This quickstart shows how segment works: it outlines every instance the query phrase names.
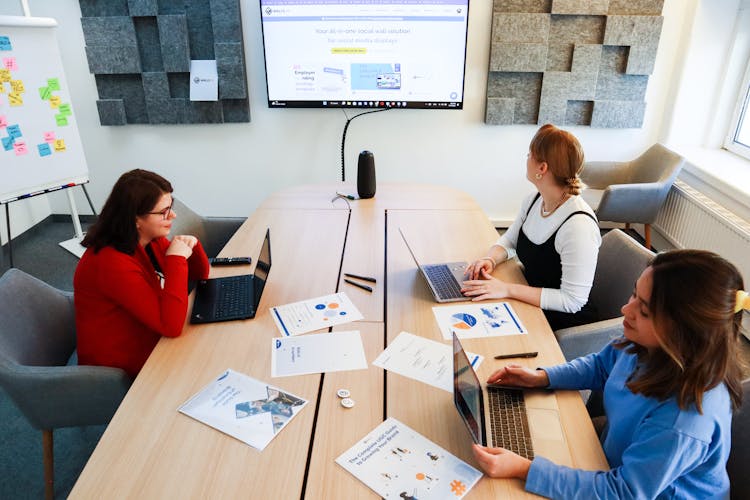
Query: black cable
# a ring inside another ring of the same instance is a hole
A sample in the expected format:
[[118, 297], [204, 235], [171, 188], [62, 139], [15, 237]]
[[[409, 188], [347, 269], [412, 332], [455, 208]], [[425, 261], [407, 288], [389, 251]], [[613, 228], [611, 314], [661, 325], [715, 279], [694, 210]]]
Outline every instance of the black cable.
[[387, 108], [378, 109], [361, 113], [356, 115], [349, 118], [344, 107], [342, 110], [347, 118], [344, 129], [343, 130], [341, 146], [341, 166], [342, 182], [345, 182], [345, 142], [347, 130], [350, 124], [355, 118], [368, 114], [380, 112], [390, 110], [390, 107], [385, 107]]

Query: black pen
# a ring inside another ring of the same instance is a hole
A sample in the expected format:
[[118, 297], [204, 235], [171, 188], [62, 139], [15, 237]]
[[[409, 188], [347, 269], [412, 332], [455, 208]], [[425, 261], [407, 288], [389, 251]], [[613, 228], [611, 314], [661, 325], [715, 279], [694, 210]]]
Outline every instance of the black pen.
[[348, 273], [344, 273], [344, 277], [345, 276], [362, 280], [374, 283], [376, 283], [376, 279], [372, 277], [361, 276], [359, 275]]
[[525, 353], [521, 353], [507, 354], [494, 356], [494, 359], [499, 359], [522, 358], [532, 358], [537, 356], [539, 352], [523, 352]]
[[353, 281], [346, 279], [344, 279], [344, 281], [350, 284], [363, 289], [371, 293], [373, 289], [369, 286], [357, 283]]

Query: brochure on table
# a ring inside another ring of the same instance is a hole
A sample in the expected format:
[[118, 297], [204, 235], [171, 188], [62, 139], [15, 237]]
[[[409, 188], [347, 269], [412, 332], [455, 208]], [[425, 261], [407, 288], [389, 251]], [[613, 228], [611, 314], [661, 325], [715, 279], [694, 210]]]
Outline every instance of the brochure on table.
[[277, 377], [349, 370], [367, 369], [367, 363], [360, 333], [358, 330], [315, 334], [293, 337], [272, 338], [272, 376]]
[[180, 407], [179, 411], [197, 420], [262, 451], [271, 441], [307, 403], [306, 400], [248, 376], [229, 369], [209, 384]]
[[468, 304], [445, 306], [433, 306], [433, 312], [439, 327], [445, 340], [451, 340], [453, 331], [461, 339], [510, 335], [527, 334], [528, 332], [509, 303], [502, 302], [498, 303]]
[[338, 325], [362, 319], [362, 315], [344, 292], [334, 294], [271, 308], [272, 317], [283, 336], [297, 335]]
[[336, 462], [384, 499], [399, 499], [410, 498], [422, 500], [431, 499], [463, 498], [482, 476], [482, 473], [394, 418], [388, 418], [355, 445], [337, 458]]
[[[372, 364], [407, 377], [411, 378], [453, 393], [453, 350], [451, 345], [444, 344], [411, 334], [407, 332], [401, 332], [378, 357], [374, 360]], [[475, 371], [479, 366], [484, 358], [480, 355], [467, 352], [467, 356]]]

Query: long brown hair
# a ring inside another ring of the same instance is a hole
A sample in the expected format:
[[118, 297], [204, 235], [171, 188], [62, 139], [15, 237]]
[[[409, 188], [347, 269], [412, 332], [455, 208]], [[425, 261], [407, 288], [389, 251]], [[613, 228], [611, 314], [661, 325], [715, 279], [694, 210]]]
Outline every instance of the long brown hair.
[[571, 195], [579, 195], [583, 185], [579, 175], [583, 168], [584, 156], [582, 147], [574, 135], [551, 124], [545, 124], [537, 132], [531, 141], [529, 149], [535, 160], [539, 162], [546, 162], [550, 171], [559, 185], [564, 186]]
[[136, 226], [136, 217], [146, 214], [153, 209], [155, 205], [164, 194], [173, 192], [172, 186], [166, 179], [155, 173], [147, 170], [135, 169], [123, 174], [115, 184], [97, 220], [88, 230], [81, 244], [85, 247], [91, 247], [97, 252], [105, 246], [111, 246], [120, 251], [132, 255], [138, 243], [138, 234]]
[[744, 289], [743, 279], [735, 266], [715, 253], [698, 250], [675, 250], [658, 254], [649, 265], [653, 271], [653, 283], [648, 308], [652, 316], [657, 337], [661, 348], [649, 351], [625, 339], [615, 345], [638, 355], [639, 363], [627, 384], [630, 391], [663, 400], [674, 396], [680, 408], [685, 409], [693, 403], [701, 414], [703, 393], [722, 383], [726, 384], [734, 409], [742, 403], [741, 366], [739, 352], [742, 312], [734, 313], [736, 291]]

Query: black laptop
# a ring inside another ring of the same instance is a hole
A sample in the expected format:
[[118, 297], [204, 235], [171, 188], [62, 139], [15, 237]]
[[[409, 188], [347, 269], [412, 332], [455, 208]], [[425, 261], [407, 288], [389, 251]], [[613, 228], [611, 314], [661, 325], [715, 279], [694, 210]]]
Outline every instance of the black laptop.
[[202, 280], [198, 281], [190, 322], [195, 323], [205, 323], [254, 318], [271, 266], [270, 229], [267, 230], [256, 264], [254, 274], [250, 274]]

